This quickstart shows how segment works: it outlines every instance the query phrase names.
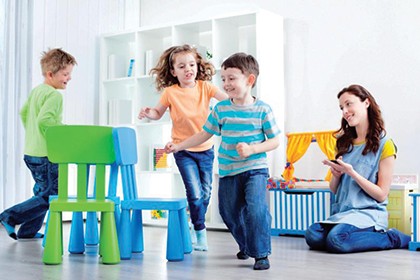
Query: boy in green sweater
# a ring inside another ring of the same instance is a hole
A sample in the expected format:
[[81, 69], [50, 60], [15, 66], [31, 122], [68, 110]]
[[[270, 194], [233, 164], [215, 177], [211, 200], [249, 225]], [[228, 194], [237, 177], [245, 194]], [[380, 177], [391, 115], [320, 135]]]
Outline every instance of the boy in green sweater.
[[[73, 68], [77, 63], [74, 57], [61, 49], [53, 49], [43, 53], [41, 60], [42, 73], [44, 77], [44, 83], [34, 88], [21, 110], [20, 115], [25, 131], [24, 161], [31, 172], [35, 183], [33, 190], [34, 196], [27, 200], [5, 210], [0, 216], [0, 222], [5, 228], [9, 236], [14, 239], [37, 238], [42, 238], [44, 235], [38, 232], [41, 228], [47, 211], [49, 207], [49, 195], [57, 195], [58, 191], [58, 165], [51, 163], [48, 159], [45, 135], [46, 130], [51, 126], [62, 125], [62, 119], [63, 101], [61, 93], [56, 90], [65, 89], [71, 79], [71, 75]], [[15, 232], [15, 225], [20, 225], [18, 232]]]

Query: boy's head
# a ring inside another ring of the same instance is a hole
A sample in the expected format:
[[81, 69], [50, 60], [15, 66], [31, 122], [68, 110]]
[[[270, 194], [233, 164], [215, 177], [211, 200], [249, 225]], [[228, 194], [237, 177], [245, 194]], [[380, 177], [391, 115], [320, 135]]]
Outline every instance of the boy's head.
[[47, 72], [52, 72], [50, 73], [55, 74], [69, 65], [76, 65], [77, 63], [74, 57], [68, 53], [64, 51], [59, 48], [55, 48], [57, 49], [52, 49], [46, 52], [43, 52], [42, 57], [40, 62], [43, 76], [46, 76]]
[[257, 60], [251, 55], [250, 55], [243, 53], [236, 53], [224, 60], [221, 66], [222, 69], [232, 68], [236, 68], [240, 70], [243, 74], [247, 76], [252, 75], [254, 76], [252, 87], [254, 87], [257, 81], [257, 80], [259, 73], [259, 66]]
[[57, 89], [65, 89], [68, 83], [71, 79], [71, 74], [73, 67], [77, 63], [74, 57], [68, 53], [60, 49], [56, 48], [43, 53], [41, 60], [42, 73], [45, 79], [45, 83]]

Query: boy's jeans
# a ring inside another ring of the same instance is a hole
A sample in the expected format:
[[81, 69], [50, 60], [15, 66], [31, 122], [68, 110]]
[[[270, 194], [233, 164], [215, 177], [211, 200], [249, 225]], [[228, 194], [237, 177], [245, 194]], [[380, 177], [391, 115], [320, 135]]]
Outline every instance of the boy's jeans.
[[219, 189], [218, 193], [219, 199], [219, 210], [222, 218], [239, 246], [239, 249], [251, 257], [256, 258], [260, 258], [268, 256], [271, 252], [271, 219], [266, 198], [266, 189], [268, 174], [268, 169], [257, 169], [248, 171], [232, 176], [223, 177], [219, 179]]
[[50, 162], [47, 157], [36, 157], [24, 155], [24, 160], [27, 166], [30, 170], [35, 183], [33, 190], [34, 196], [27, 200], [7, 209], [0, 215], [0, 219], [12, 226], [21, 224], [17, 236], [19, 238], [32, 238], [42, 227], [44, 219], [49, 207], [49, 195], [57, 195], [58, 191], [58, 165]]
[[200, 152], [180, 151], [173, 154], [184, 183], [189, 207], [191, 220], [195, 230], [198, 231], [205, 228], [205, 217], [210, 200], [212, 184], [214, 153], [214, 149], [212, 148], [208, 150]]
[[349, 224], [330, 224], [314, 223], [306, 230], [305, 237], [307, 243], [311, 249], [318, 250], [324, 250], [335, 253], [348, 253], [369, 251], [389, 249], [397, 248], [399, 241], [398, 237], [391, 233], [383, 231], [377, 231], [372, 227], [361, 229]]

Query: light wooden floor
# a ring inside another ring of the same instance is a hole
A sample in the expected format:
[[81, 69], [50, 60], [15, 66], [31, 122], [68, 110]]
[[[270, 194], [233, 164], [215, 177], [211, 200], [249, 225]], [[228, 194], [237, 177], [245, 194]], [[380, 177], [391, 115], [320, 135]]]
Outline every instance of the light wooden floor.
[[[96, 253], [96, 247], [88, 248], [86, 255], [69, 255], [66, 251], [61, 265], [53, 266], [44, 265], [41, 260], [43, 250], [41, 246], [41, 240], [33, 241], [14, 241], [7, 236], [4, 228], [0, 226], [0, 279], [70, 279], [74, 280], [91, 279], [148, 279], [152, 280], [167, 279], [210, 279], [214, 280], [231, 279], [355, 279], [420, 279], [420, 252], [414, 252], [406, 250], [397, 250], [339, 255], [310, 251], [302, 237], [272, 237], [271, 269], [266, 271], [252, 271], [253, 259], [243, 260], [236, 259], [237, 247], [231, 235], [225, 231], [208, 231], [209, 247], [209, 252], [194, 252], [186, 256], [183, 262], [167, 262], [165, 258], [166, 238], [166, 229], [161, 227], [145, 227], [145, 252], [133, 255], [133, 259], [123, 261], [118, 265], [104, 265], [100, 263]], [[64, 228], [65, 235], [65, 246], [67, 246], [68, 224]]]

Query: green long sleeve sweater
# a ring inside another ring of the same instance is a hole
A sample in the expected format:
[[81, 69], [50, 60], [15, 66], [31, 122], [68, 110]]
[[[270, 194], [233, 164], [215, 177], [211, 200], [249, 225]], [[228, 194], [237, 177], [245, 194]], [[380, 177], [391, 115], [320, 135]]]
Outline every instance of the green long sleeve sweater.
[[63, 98], [61, 93], [54, 88], [46, 84], [41, 84], [33, 89], [31, 93], [20, 112], [21, 119], [25, 129], [25, 144], [24, 151], [25, 155], [40, 157], [48, 156], [46, 147], [45, 132], [50, 126], [62, 125]]

